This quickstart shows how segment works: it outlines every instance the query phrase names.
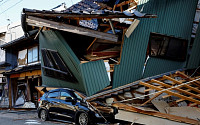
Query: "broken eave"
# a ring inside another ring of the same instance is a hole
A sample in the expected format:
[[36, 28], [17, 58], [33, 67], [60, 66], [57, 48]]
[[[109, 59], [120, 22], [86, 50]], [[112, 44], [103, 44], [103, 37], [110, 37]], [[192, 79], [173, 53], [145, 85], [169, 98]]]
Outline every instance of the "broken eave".
[[65, 31], [77, 34], [82, 35], [98, 38], [108, 40], [117, 42], [118, 40], [118, 36], [116, 35], [111, 34], [97, 31], [93, 30], [92, 30], [85, 28], [80, 27], [71, 25], [58, 22], [52, 21], [45, 19], [40, 18], [31, 16], [28, 16], [27, 20], [26, 18], [26, 22], [28, 23], [28, 25], [40, 27], [46, 27], [54, 29], [59, 30]]

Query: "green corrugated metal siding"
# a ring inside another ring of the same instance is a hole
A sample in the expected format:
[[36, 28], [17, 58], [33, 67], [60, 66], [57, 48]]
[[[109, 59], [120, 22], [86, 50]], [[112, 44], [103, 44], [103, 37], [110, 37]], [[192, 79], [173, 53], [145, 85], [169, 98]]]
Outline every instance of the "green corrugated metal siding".
[[[150, 32], [155, 32], [182, 38], [190, 40], [192, 25], [194, 17], [196, 5], [197, 5], [197, 0], [142, 0], [138, 6], [138, 10], [143, 7], [144, 7], [143, 13], [150, 13], [157, 14], [159, 18], [151, 19], [141, 19], [140, 23], [138, 26], [129, 38], [125, 38], [125, 42], [124, 42], [120, 64], [115, 66], [114, 73], [113, 83], [113, 87], [117, 87], [134, 81], [142, 78], [142, 73], [144, 65], [145, 59], [148, 43]], [[146, 70], [144, 75], [145, 77], [154, 75], [173, 70], [181, 68], [185, 66], [185, 62], [179, 62], [154, 58], [150, 58], [146, 67]]]
[[192, 69], [193, 68], [197, 68], [200, 64], [200, 24], [199, 22], [198, 29], [197, 30], [195, 39], [193, 45], [190, 58], [189, 59], [188, 63], [187, 68]]
[[91, 95], [101, 90], [110, 84], [109, 80], [105, 66], [104, 61], [102, 60], [98, 60], [100, 61], [94, 61], [86, 63], [84, 63], [80, 65], [83, 77], [84, 78], [85, 88], [87, 88], [87, 91], [88, 95]]
[[[82, 79], [80, 70], [79, 65], [80, 62], [76, 56], [68, 45], [64, 39], [60, 34], [59, 32], [53, 31], [49, 30], [51, 31], [44, 31], [41, 33], [40, 34], [39, 38], [40, 44], [40, 48], [45, 48], [55, 50], [57, 50], [60, 55], [65, 63], [69, 68], [78, 81], [78, 83], [72, 83], [61, 80], [55, 79], [51, 77], [45, 76], [42, 73], [42, 79], [43, 85], [49, 86], [52, 87], [67, 87], [77, 89], [81, 91], [85, 92]], [[42, 62], [42, 67], [43, 65], [43, 59]]]
[[[78, 81], [78, 83], [72, 83], [52, 78], [53, 77], [44, 76], [42, 71], [42, 79], [43, 85], [45, 85], [51, 87], [66, 87], [82, 91], [88, 95], [90, 95], [104, 88], [110, 84], [108, 78], [105, 66], [103, 61], [96, 61], [82, 64], [81, 65], [79, 60], [70, 47], [67, 43], [66, 41], [58, 31], [53, 31], [49, 30], [51, 31], [45, 31], [41, 33], [40, 34], [39, 38], [40, 42], [40, 48], [45, 48], [55, 50], [57, 50], [60, 55], [65, 63], [71, 71]], [[43, 67], [43, 60], [41, 60], [42, 64]]]

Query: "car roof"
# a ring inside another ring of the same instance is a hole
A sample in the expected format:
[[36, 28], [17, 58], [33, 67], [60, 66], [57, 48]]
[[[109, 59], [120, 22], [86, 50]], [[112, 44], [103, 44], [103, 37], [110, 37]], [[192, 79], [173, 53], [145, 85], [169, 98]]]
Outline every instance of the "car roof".
[[65, 88], [60, 88], [58, 89], [54, 89], [47, 91], [50, 92], [51, 92], [63, 90], [74, 91], [73, 89]]

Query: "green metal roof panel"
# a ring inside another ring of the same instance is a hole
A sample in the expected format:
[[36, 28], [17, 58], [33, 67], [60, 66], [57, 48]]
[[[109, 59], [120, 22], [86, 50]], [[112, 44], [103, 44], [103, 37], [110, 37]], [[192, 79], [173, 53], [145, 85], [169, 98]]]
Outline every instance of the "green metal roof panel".
[[[129, 38], [125, 38], [124, 44], [123, 46], [120, 64], [115, 66], [114, 72], [113, 83], [113, 88], [123, 85], [137, 80], [142, 78], [142, 74], [144, 66], [146, 54], [149, 38], [150, 32], [154, 32], [171, 36], [179, 37], [185, 39], [190, 40], [191, 33], [192, 29], [192, 25], [195, 13], [197, 2], [197, 0], [143, 0], [139, 2], [138, 10], [143, 9], [143, 13], [153, 13], [158, 15], [158, 18], [152, 19], [141, 19], [139, 24], [135, 30]], [[185, 66], [185, 62], [179, 62], [173, 61], [154, 58], [150, 58], [146, 67], [146, 70], [144, 75], [145, 77], [150, 76], [180, 68]]]
[[200, 64], [200, 24], [199, 22], [198, 29], [197, 30], [195, 39], [193, 45], [191, 52], [191, 55], [188, 62], [187, 68], [192, 69], [193, 68], [197, 68]]
[[84, 78], [84, 81], [85, 85], [84, 83], [87, 93], [87, 95], [91, 95], [101, 90], [110, 84], [110, 83], [106, 69], [105, 65], [103, 60], [98, 60], [100, 61], [94, 61], [86, 63], [80, 64], [81, 69], [82, 73], [82, 77]]
[[[45, 48], [58, 51], [58, 52], [62, 58], [65, 63], [76, 78], [78, 81], [78, 83], [72, 83], [65, 81], [46, 76], [42, 74], [42, 79], [43, 85], [54, 87], [67, 87], [79, 90], [83, 92], [85, 92], [85, 87], [84, 89], [83, 81], [81, 75], [79, 64], [80, 62], [65, 40], [62, 36], [58, 31], [54, 31], [50, 30], [49, 31], [45, 31], [41, 32], [39, 38], [40, 44], [40, 48]], [[43, 60], [41, 60], [43, 67]]]

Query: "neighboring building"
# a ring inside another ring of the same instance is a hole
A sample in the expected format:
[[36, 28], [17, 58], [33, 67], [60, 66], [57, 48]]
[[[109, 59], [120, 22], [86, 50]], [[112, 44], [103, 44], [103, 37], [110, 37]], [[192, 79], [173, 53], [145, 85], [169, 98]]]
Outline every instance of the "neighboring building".
[[36, 31], [31, 32], [28, 37], [26, 34], [25, 36], [20, 24], [10, 28], [10, 30], [8, 34], [7, 35], [7, 39], [12, 33], [11, 41], [8, 42], [2, 45], [1, 44], [1, 49], [5, 50], [6, 56], [6, 63], [11, 65], [6, 65], [6, 70], [3, 74], [7, 77], [7, 80], [9, 84], [9, 107], [22, 107], [25, 103], [26, 102], [33, 102], [35, 106], [36, 104], [37, 106], [38, 93], [34, 87], [40, 85], [41, 77], [41, 69], [38, 44], [39, 46], [38, 40], [33, 38], [35, 37], [31, 35], [33, 34], [35, 35]]
[[[121, 20], [123, 14], [129, 14], [136, 11], [123, 11], [131, 7], [135, 8], [132, 2], [129, 6], [121, 1], [118, 3], [108, 3], [111, 1], [104, 1], [103, 4], [97, 0], [96, 3], [90, 1], [84, 0], [65, 10], [60, 13], [57, 13], [53, 11], [44, 11], [24, 9], [24, 13], [26, 16], [26, 22], [30, 25], [41, 27], [47, 27], [48, 30], [42, 30], [39, 37], [41, 52], [42, 77], [43, 85], [51, 87], [68, 87], [80, 90], [88, 95], [92, 95], [110, 84], [114, 88], [127, 84], [140, 79], [170, 71], [189, 67], [192, 66], [188, 63], [196, 53], [189, 53], [189, 46], [191, 41], [192, 27], [195, 16], [198, 0], [191, 0], [193, 1], [184, 0], [180, 1], [168, 0], [161, 1], [157, 0], [147, 0], [139, 1], [137, 5], [137, 10], [142, 11], [142, 13], [132, 13], [136, 18], [141, 17], [140, 24], [138, 20], [133, 21], [131, 27], [137, 27], [132, 29], [133, 33], [130, 35], [129, 31], [125, 32], [128, 27], [127, 21]], [[108, 10], [102, 10], [102, 8], [110, 9], [108, 7], [120, 7], [115, 9], [120, 10], [124, 13], [114, 14]], [[111, 79], [109, 79], [104, 62], [104, 61], [108, 60], [111, 68]], [[149, 19], [142, 19], [148, 17], [143, 13], [150, 13], [157, 14], [157, 18]], [[103, 31], [112, 33], [107, 36], [107, 33], [103, 33]], [[198, 62], [193, 68], [197, 68], [199, 64]], [[107, 19], [112, 19], [111, 24]], [[120, 24], [116, 18], [120, 18]], [[192, 49], [194, 49], [195, 44], [194, 44]], [[196, 58], [194, 59], [199, 60], [200, 58]], [[128, 16], [131, 18], [132, 14]], [[126, 36], [123, 35], [124, 32]]]
[[[0, 52], [0, 107], [7, 107], [8, 105], [8, 84], [6, 84], [7, 82], [6, 83], [6, 78], [4, 77], [2, 73], [5, 72], [5, 68], [7, 65], [7, 63], [5, 61], [5, 51], [1, 49]], [[6, 44], [5, 43], [5, 38], [8, 26], [2, 26], [4, 27], [0, 27], [0, 45]]]

